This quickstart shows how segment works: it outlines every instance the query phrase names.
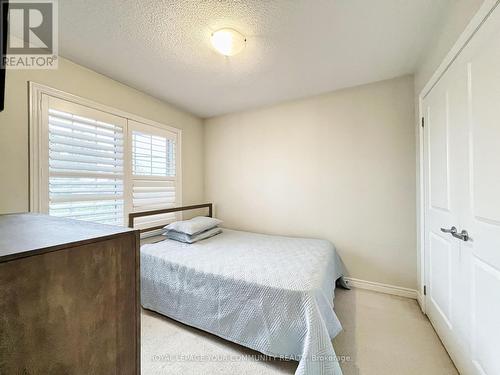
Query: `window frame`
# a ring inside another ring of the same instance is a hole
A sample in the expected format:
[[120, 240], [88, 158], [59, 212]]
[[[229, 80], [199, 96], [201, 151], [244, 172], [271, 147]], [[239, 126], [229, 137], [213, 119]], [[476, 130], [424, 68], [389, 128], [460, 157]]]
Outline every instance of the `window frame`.
[[[30, 81], [29, 86], [29, 212], [48, 213], [49, 198], [48, 193], [48, 169], [48, 125], [48, 96], [126, 119], [123, 131], [124, 137], [124, 226], [128, 225], [128, 214], [132, 212], [132, 152], [130, 134], [133, 127], [138, 123], [144, 126], [145, 130], [164, 135], [165, 131], [173, 133], [176, 139], [175, 158], [176, 167], [175, 186], [175, 206], [182, 206], [182, 130], [175, 127], [144, 118], [100, 103], [47, 86]], [[136, 123], [129, 126], [129, 122]]]

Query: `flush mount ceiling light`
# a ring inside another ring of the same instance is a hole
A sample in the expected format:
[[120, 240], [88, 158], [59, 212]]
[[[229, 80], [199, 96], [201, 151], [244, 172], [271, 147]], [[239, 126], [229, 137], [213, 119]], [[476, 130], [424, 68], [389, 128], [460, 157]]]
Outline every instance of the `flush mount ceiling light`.
[[233, 29], [229, 28], [223, 28], [212, 33], [211, 38], [211, 42], [214, 48], [220, 53], [225, 56], [233, 56], [237, 54], [242, 51], [246, 44], [246, 39], [244, 35]]

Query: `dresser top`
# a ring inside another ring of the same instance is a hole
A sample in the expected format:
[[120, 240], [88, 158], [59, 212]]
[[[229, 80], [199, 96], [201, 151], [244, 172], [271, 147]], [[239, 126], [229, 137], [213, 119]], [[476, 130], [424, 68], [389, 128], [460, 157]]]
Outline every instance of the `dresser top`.
[[28, 213], [26, 214], [16, 214], [0, 215], [0, 262], [57, 250], [64, 248], [81, 245], [95, 241], [97, 239], [104, 239], [114, 237], [117, 235], [133, 231], [132, 229], [121, 227], [55, 217], [46, 215]]

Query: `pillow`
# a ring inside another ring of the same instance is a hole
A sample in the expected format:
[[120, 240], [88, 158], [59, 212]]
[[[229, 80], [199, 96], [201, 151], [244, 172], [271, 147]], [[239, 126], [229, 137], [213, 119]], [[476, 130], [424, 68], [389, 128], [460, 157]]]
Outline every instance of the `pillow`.
[[196, 234], [215, 227], [222, 223], [221, 220], [209, 217], [202, 216], [198, 216], [193, 218], [189, 220], [181, 221], [174, 222], [164, 227], [164, 229], [169, 230], [173, 230], [178, 232], [185, 233], [191, 235]]
[[169, 239], [175, 240], [177, 241], [191, 244], [214, 236], [218, 234], [222, 233], [222, 229], [217, 227], [210, 229], [206, 230], [197, 234], [191, 235], [173, 230], [168, 230], [164, 235]]

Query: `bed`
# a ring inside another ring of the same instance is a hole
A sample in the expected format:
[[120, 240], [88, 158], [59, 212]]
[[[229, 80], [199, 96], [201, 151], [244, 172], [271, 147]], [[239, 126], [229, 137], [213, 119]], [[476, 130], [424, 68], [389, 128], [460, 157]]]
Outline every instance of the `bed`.
[[330, 241], [312, 239], [275, 236], [224, 229], [222, 234], [193, 244], [186, 244], [167, 239], [141, 246], [141, 302], [143, 307], [273, 357], [295, 360], [299, 362], [295, 375], [342, 374], [331, 341], [343, 329], [333, 309], [333, 303], [336, 281], [343, 283], [344, 266]]

